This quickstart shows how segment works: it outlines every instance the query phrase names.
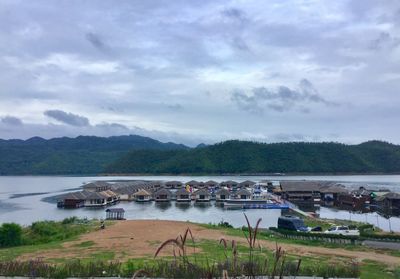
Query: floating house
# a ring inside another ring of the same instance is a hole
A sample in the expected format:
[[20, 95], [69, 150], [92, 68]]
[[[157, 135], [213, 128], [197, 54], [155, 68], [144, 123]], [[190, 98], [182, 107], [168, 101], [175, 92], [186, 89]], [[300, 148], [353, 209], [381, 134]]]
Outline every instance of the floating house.
[[369, 205], [371, 202], [371, 196], [373, 192], [364, 188], [365, 187], [361, 187], [357, 190], [355, 190], [349, 193], [340, 193], [338, 197], [338, 204], [341, 205], [351, 207], [354, 209], [362, 209], [366, 206], [364, 205]]
[[208, 181], [203, 184], [208, 188], [214, 188], [220, 185], [219, 184], [219, 183], [215, 181], [211, 180]]
[[195, 192], [193, 194], [195, 201], [196, 202], [209, 202], [211, 197], [211, 196], [208, 190], [204, 188], [199, 190], [198, 190]]
[[66, 194], [61, 197], [57, 204], [58, 207], [69, 208], [78, 208], [83, 207], [85, 206], [85, 202], [86, 196], [84, 191], [78, 191], [80, 192], [75, 192]]
[[280, 193], [282, 198], [289, 201], [294, 202], [308, 202], [319, 203], [321, 200], [321, 194], [320, 190], [322, 185], [318, 182], [310, 181], [282, 181], [280, 184]]
[[383, 209], [388, 210], [400, 210], [400, 193], [390, 192], [376, 199], [377, 204]]
[[220, 183], [220, 186], [230, 188], [236, 188], [240, 185], [235, 181], [229, 180], [230, 181], [225, 181]]
[[101, 193], [106, 197], [107, 204], [113, 204], [117, 203], [120, 199], [119, 195], [113, 191], [111, 190], [108, 190], [100, 192]]
[[126, 186], [128, 187], [121, 187], [114, 190], [113, 191], [118, 194], [119, 194], [121, 202], [122, 201], [133, 201], [134, 199], [134, 194], [138, 191], [136, 187], [130, 186]]
[[161, 181], [159, 181], [155, 180], [157, 181], [152, 181], [145, 184], [144, 187], [146, 189], [152, 189], [152, 190], [161, 188], [162, 186], [162, 185]]
[[176, 201], [179, 202], [191, 202], [191, 194], [190, 192], [185, 189], [187, 188], [181, 188], [175, 193], [176, 197]]
[[89, 183], [82, 186], [83, 190], [94, 192], [99, 192], [109, 190], [111, 189], [112, 184], [105, 181], [98, 181], [90, 183]]
[[240, 183], [239, 182], [239, 187], [251, 188], [252, 187], [256, 184], [256, 182], [248, 180], [244, 181]]
[[216, 192], [215, 195], [216, 201], [224, 201], [230, 198], [230, 194], [229, 190], [226, 189], [226, 188], [222, 188]]
[[201, 186], [201, 183], [197, 181], [193, 180], [189, 181], [184, 184], [187, 185], [193, 188], [196, 188]]
[[87, 207], [100, 207], [105, 206], [108, 204], [107, 200], [109, 197], [109, 196], [104, 194], [101, 192], [91, 192], [86, 195], [85, 200], [84, 206]]
[[340, 195], [349, 193], [349, 192], [344, 186], [338, 185], [330, 185], [328, 186], [320, 187], [321, 199], [327, 202], [333, 202], [337, 201]]
[[251, 192], [246, 189], [241, 189], [239, 190], [234, 193], [234, 197], [235, 199], [246, 200], [251, 200], [252, 195]]
[[153, 196], [154, 196], [154, 200], [157, 202], [166, 202], [171, 200], [172, 198], [172, 192], [165, 188], [161, 188], [155, 192]]
[[125, 210], [122, 208], [110, 208], [106, 210], [106, 219], [109, 220], [125, 220], [124, 216]]
[[138, 202], [147, 202], [151, 201], [152, 196], [151, 193], [143, 189], [141, 189], [135, 193], [134, 194], [134, 200]]
[[165, 187], [169, 189], [179, 189], [183, 187], [183, 186], [182, 182], [178, 181], [168, 181], [166, 182], [165, 183]]

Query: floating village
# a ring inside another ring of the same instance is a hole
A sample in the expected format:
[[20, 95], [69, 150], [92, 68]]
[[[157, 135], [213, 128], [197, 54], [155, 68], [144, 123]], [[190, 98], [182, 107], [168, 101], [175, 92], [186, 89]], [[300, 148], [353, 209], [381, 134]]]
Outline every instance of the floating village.
[[[340, 184], [331, 182], [307, 181], [264, 181], [256, 182], [248, 180], [242, 182], [230, 181], [217, 182], [212, 180], [204, 182], [192, 180], [187, 182], [175, 181], [96, 181], [83, 185], [81, 191], [68, 193], [57, 197], [57, 207], [70, 209], [83, 207], [94, 208], [105, 207], [116, 204], [121, 201], [130, 202], [146, 203], [150, 202], [163, 203], [173, 202], [191, 204], [202, 204], [214, 202], [218, 205], [230, 210], [239, 209], [290, 209], [302, 215], [313, 216], [313, 210], [306, 210], [311, 206], [335, 206], [343, 209], [363, 212], [378, 211], [391, 215], [400, 215], [400, 194], [384, 189], [373, 190], [362, 187], [351, 189]], [[123, 219], [123, 210], [114, 208], [106, 210], [108, 219]]]

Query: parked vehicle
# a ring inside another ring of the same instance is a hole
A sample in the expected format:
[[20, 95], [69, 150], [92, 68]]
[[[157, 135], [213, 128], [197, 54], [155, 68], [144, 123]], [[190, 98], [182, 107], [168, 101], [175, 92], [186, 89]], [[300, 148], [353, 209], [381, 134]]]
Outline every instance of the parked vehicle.
[[298, 217], [290, 216], [282, 216], [278, 218], [278, 229], [293, 230], [293, 231], [308, 232], [309, 230], [309, 228], [305, 226], [304, 221]]
[[318, 226], [315, 227], [310, 229], [311, 232], [322, 232], [322, 227]]
[[359, 236], [360, 234], [359, 230], [357, 229], [351, 229], [347, 226], [335, 226], [325, 231], [325, 233], [330, 234], [347, 235], [351, 236], [351, 235], [355, 236]]

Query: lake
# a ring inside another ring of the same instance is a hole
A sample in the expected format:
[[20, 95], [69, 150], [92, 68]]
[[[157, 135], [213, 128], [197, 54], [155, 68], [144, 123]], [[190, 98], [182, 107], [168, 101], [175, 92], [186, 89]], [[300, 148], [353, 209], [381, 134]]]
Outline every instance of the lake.
[[[98, 209], [81, 208], [77, 209], [58, 209], [55, 204], [42, 201], [43, 198], [77, 190], [81, 186], [89, 181], [100, 180], [177, 180], [184, 182], [194, 179], [200, 181], [214, 180], [218, 182], [226, 180], [234, 180], [239, 182], [249, 179], [257, 182], [261, 180], [311, 180], [340, 182], [349, 187], [367, 186], [371, 188], [386, 188], [400, 193], [400, 175], [350, 175], [348, 176], [151, 176], [85, 177], [63, 176], [0, 176], [0, 222], [15, 222], [23, 225], [27, 225], [39, 220], [61, 220], [67, 217], [74, 216], [92, 218], [105, 218], [104, 208]], [[262, 218], [261, 227], [276, 226], [278, 217], [282, 214], [280, 210], [226, 210], [213, 204], [209, 205], [184, 205], [173, 202], [168, 204], [121, 202], [113, 207], [123, 207], [126, 211], [124, 216], [128, 219], [155, 219], [189, 221], [201, 223], [217, 223], [223, 220], [237, 227], [245, 225], [245, 220], [243, 216], [243, 211], [247, 214], [251, 222], [255, 223], [258, 218]], [[348, 219], [371, 223], [385, 230], [389, 230], [389, 224], [394, 231], [400, 231], [400, 217], [386, 219], [376, 213], [361, 214], [332, 208], [322, 207], [316, 210], [322, 218], [329, 218]]]

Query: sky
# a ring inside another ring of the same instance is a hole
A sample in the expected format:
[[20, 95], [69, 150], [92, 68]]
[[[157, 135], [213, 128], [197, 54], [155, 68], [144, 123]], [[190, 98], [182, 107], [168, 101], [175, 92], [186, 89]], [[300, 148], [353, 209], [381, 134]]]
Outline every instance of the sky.
[[84, 135], [106, 136], [136, 134], [194, 146], [200, 143], [213, 143], [231, 139], [271, 142], [304, 141], [330, 141], [355, 144], [374, 139], [400, 144], [400, 0], [344, 0], [326, 1], [304, 0], [221, 1], [215, 0], [137, 1], [88, 1], [74, 0], [40, 1], [0, 0], [0, 138], [7, 139], [15, 138], [26, 139], [35, 136], [47, 138]]

